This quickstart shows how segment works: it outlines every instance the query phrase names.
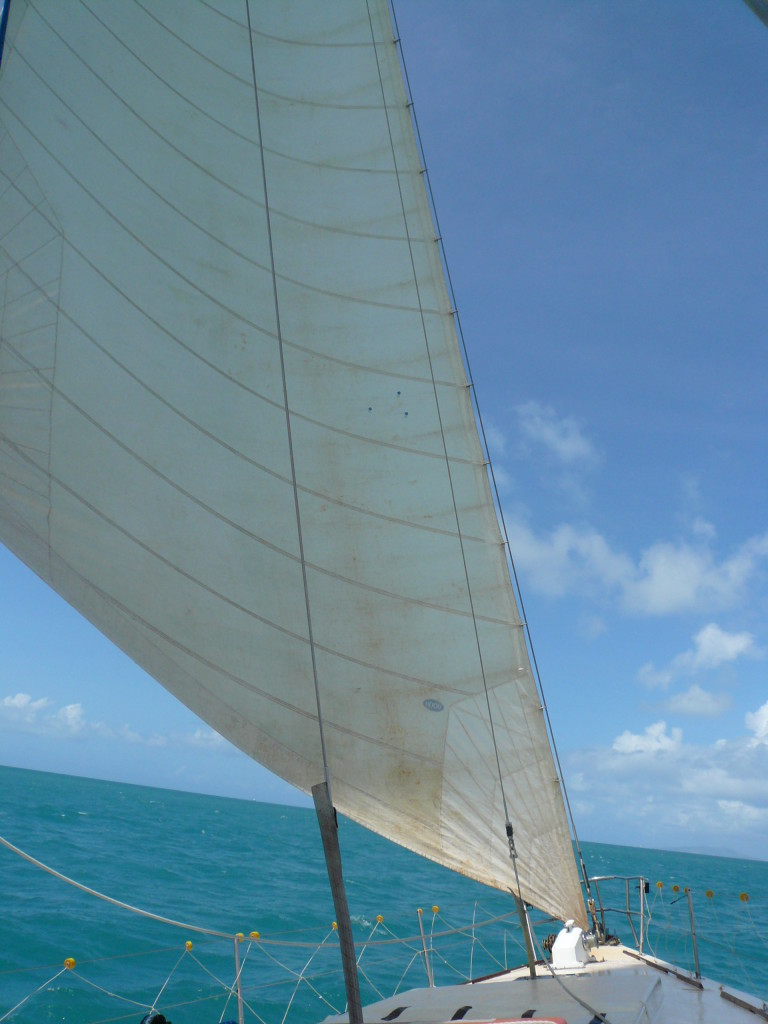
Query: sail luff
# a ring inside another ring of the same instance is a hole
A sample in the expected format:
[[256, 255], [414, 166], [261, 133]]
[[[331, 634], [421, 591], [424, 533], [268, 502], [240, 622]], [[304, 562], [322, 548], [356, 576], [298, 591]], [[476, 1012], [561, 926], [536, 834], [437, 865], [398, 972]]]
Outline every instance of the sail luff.
[[[482, 678], [488, 712], [488, 721], [497, 769], [505, 822], [509, 824], [509, 816], [490, 700], [488, 696], [487, 682], [478, 630], [473, 597], [473, 590], [468, 571], [465, 546], [457, 504], [456, 494], [450, 460], [448, 455], [445, 430], [441, 414], [440, 405], [426, 326], [422, 315], [425, 350], [432, 381], [436, 415], [439, 426], [446, 466], [446, 471], [456, 523], [457, 537], [465, 580], [467, 597], [474, 628], [479, 672]], [[420, 309], [421, 297], [414, 259], [414, 255], [409, 236], [409, 252]], [[402, 191], [398, 190], [407, 234], [408, 230], [407, 220]], [[395, 171], [399, 178], [396, 153], [393, 145], [392, 152]], [[392, 133], [388, 114], [387, 117], [388, 135], [392, 143]], [[380, 65], [377, 55], [377, 68], [381, 77]], [[410, 111], [410, 102], [405, 105]], [[398, 44], [393, 39], [393, 46]], [[436, 236], [435, 241], [436, 247], [438, 240]], [[431, 222], [431, 207], [429, 210]], [[384, 104], [386, 114], [386, 100]], [[374, 41], [374, 53], [376, 49]]]
[[[238, 746], [307, 792], [323, 775], [295, 507], [300, 502], [306, 580], [335, 804], [340, 811], [408, 847], [482, 881], [506, 889], [511, 877], [488, 709], [499, 732], [499, 764], [515, 828], [524, 898], [559, 916], [582, 918], [581, 900], [561, 798], [501, 542], [386, 3], [253, 4], [254, 24], [208, 5], [83, 4], [20, 0], [12, 8], [0, 81], [0, 144], [3, 304], [0, 381], [0, 535], [34, 570], [181, 700]], [[275, 264], [272, 275], [260, 167], [267, 175]], [[258, 70], [262, 139], [255, 130], [250, 45]], [[273, 292], [278, 288], [287, 402], [283, 391]], [[287, 410], [296, 456], [292, 471], [286, 428]]]

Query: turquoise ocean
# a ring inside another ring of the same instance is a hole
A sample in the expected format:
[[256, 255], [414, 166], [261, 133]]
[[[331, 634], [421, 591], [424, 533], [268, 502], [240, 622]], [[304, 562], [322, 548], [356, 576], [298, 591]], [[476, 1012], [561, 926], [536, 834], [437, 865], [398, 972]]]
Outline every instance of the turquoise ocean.
[[[237, 1004], [232, 992], [238, 955], [245, 1022], [308, 1024], [343, 1009], [344, 1001], [332, 907], [314, 811], [7, 768], [0, 768], [0, 836], [32, 857], [100, 894], [186, 925], [182, 928], [139, 915], [77, 889], [0, 845], [0, 1021], [93, 1024], [122, 1021], [138, 1023], [153, 1005], [175, 1024], [209, 1024], [237, 1020]], [[437, 983], [456, 983], [518, 964], [524, 959], [511, 898], [456, 876], [390, 844], [352, 823], [341, 821], [341, 837], [345, 879], [360, 952], [364, 1003], [426, 982], [420, 922]], [[768, 1000], [768, 863], [587, 843], [582, 846], [590, 875], [643, 876], [648, 879], [649, 952], [693, 969], [687, 888], [691, 890], [702, 974]], [[638, 882], [601, 882], [604, 905], [639, 910]], [[632, 937], [625, 918], [611, 915], [608, 927], [627, 941]], [[540, 918], [534, 930], [541, 941], [555, 926]], [[224, 939], [190, 927], [227, 933]]]

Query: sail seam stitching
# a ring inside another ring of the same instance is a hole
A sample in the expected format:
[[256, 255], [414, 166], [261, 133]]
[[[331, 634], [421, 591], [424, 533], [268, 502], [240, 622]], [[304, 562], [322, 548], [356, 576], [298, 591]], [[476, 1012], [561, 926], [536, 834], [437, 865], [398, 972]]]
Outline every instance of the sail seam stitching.
[[[151, 65], [146, 62], [113, 31], [84, 0], [80, 0], [81, 4], [102, 27], [143, 67], [167, 89], [195, 110], [233, 136], [253, 145], [253, 138], [235, 129], [232, 125], [220, 120], [194, 102], [161, 76]], [[269, 147], [264, 147], [265, 151], [288, 161], [326, 169], [368, 174], [393, 174], [391, 170], [372, 167], [361, 167], [334, 165], [326, 162], [312, 161]], [[119, 96], [95, 71], [39, 11], [30, 0], [31, 5], [38, 16], [73, 54], [86, 67], [120, 100]], [[215, 62], [173, 33], [165, 26], [161, 26], [183, 45], [212, 66], [244, 85], [251, 85], [247, 80], [233, 75], [227, 68]], [[295, 41], [296, 46], [346, 46], [363, 47], [369, 44], [312, 44]], [[242, 24], [206, 4], [202, 4], [225, 19], [242, 28]], [[157, 21], [154, 14], [135, 0], [135, 4]], [[254, 30], [254, 34], [267, 39], [277, 38]], [[140, 118], [152, 132], [159, 134], [149, 123]]]
[[[84, 262], [128, 303], [152, 323], [175, 344], [236, 387], [243, 390], [277, 409], [284, 409], [283, 405], [235, 378], [172, 333], [159, 322], [136, 304], [127, 293], [118, 288], [116, 284], [79, 249], [68, 239], [67, 244]], [[106, 347], [102, 345], [76, 320], [57, 304], [57, 312], [80, 330], [85, 338], [98, 349], [117, 366], [164, 405], [189, 422], [188, 418], [179, 410], [156, 392], [143, 380], [131, 371], [112, 354]], [[327, 430], [345, 435], [360, 441], [428, 458], [442, 459], [443, 455], [389, 442], [344, 430], [294, 411], [292, 416]], [[284, 339], [285, 345], [323, 359], [367, 371], [367, 367], [360, 367], [352, 362], [340, 360]], [[23, 262], [53, 242], [48, 240], [31, 253], [27, 253], [22, 259], [14, 262], [13, 267], [19, 268], [26, 276], [32, 287], [31, 291], [39, 291], [40, 288], [21, 266]], [[370, 372], [385, 376], [389, 379], [406, 379], [418, 383], [430, 383], [426, 378], [388, 373], [371, 368]], [[255, 323], [243, 320], [246, 325], [271, 338], [276, 339], [275, 333]], [[41, 218], [56, 231], [55, 225], [41, 210], [37, 210]], [[471, 460], [458, 456], [452, 456], [453, 461], [457, 463], [473, 464]], [[452, 381], [436, 381], [440, 386], [455, 387]], [[193, 281], [181, 278], [194, 289], [199, 291]], [[205, 433], [207, 432], [197, 424], [192, 424]], [[171, 266], [166, 264], [172, 272], [179, 273]], [[20, 195], [25, 198], [24, 193], [18, 189]], [[17, 302], [25, 296], [17, 296]], [[141, 246], [141, 241], [132, 235]], [[206, 298], [210, 297], [201, 292]]]
[[[221, 600], [250, 618], [294, 640], [306, 644], [307, 638], [234, 601], [163, 556], [131, 534], [122, 526], [82, 497], [57, 477], [52, 476], [50, 480], [90, 511], [168, 567], [216, 598]], [[322, 644], [316, 643], [316, 649], [330, 656], [392, 678], [429, 687], [430, 680], [394, 671], [383, 666], [368, 662]], [[24, 447], [6, 439], [0, 439], [12, 452], [32, 469], [39, 471], [39, 465], [23, 451]], [[131, 610], [93, 584], [96, 591], [149, 628], [154, 628]], [[445, 690], [464, 697], [475, 697], [474, 693], [446, 684]], [[216, 668], [212, 663], [208, 663], [185, 645], [177, 644], [183, 650], [211, 667]], [[25, 488], [38, 496], [42, 496], [43, 492], [36, 490], [29, 484]], [[91, 585], [90, 581], [79, 576], [71, 566], [67, 565], [67, 569]], [[231, 677], [247, 686], [251, 685], [236, 676]], [[172, 642], [170, 637], [155, 630], [158, 634]], [[250, 686], [258, 693], [265, 693], [260, 689]], [[405, 599], [416, 605], [423, 603]], [[458, 615], [467, 615], [462, 612], [454, 612]], [[309, 568], [318, 568], [309, 563]], [[286, 703], [287, 708], [294, 706]], [[396, 598], [400, 595], [388, 595]], [[436, 609], [444, 612], [448, 609]]]
[[[135, 5], [145, 12], [148, 16], [157, 22], [166, 32], [207, 63], [238, 81], [250, 85], [247, 79], [235, 74], [201, 51], [192, 46], [189, 42], [176, 33], [172, 31], [162, 22], [139, 0], [134, 0]], [[271, 42], [285, 43], [291, 45], [321, 49], [363, 49], [369, 45], [365, 43], [322, 43], [293, 40], [271, 35], [252, 27], [249, 21], [249, 28], [253, 35]], [[204, 1], [202, 5], [218, 16], [236, 25], [239, 29], [243, 29], [243, 23], [225, 14]], [[276, 96], [280, 95], [267, 90], [261, 90], [265, 95]], [[87, 7], [83, 0], [79, 1]]]
[[[302, 709], [296, 705], [262, 689], [250, 681], [205, 658], [201, 654], [164, 631], [159, 629], [113, 595], [108, 593], [91, 580], [87, 579], [57, 554], [56, 559], [70, 573], [107, 602], [161, 640], [186, 654], [195, 661], [246, 689], [310, 720], [316, 720], [316, 715]], [[327, 724], [335, 730], [364, 739], [384, 748], [400, 750], [417, 760], [434, 763], [434, 759], [414, 751], [406, 751], [377, 737], [361, 733], [328, 719]], [[290, 632], [274, 624], [274, 628], [303, 643], [307, 643], [306, 638]], [[334, 656], [347, 660], [343, 654], [317, 645], [317, 649]], [[395, 675], [376, 666], [369, 666], [387, 674]], [[90, 510], [97, 511], [88, 502], [82, 501]], [[70, 489], [58, 481], [54, 481], [71, 493]], [[16, 449], [15, 445], [7, 442], [10, 448]], [[250, 612], [251, 617], [260, 618], [254, 613]]]
[[[133, 458], [144, 468], [205, 512], [226, 525], [282, 557], [298, 562], [299, 558], [294, 554], [262, 537], [219, 512], [154, 466], [90, 415], [68, 395], [59, 388], [53, 389], [44, 374], [1, 338], [0, 345], [13, 353], [16, 358], [29, 368], [24, 372], [35, 375], [47, 390], [54, 390], [59, 397], [120, 449]], [[414, 605], [433, 609], [442, 613], [469, 618], [470, 613], [383, 589], [342, 575], [312, 562], [306, 562], [307, 566], [315, 572], [374, 593]], [[145, 545], [103, 512], [90, 504], [61, 480], [54, 477], [50, 469], [48, 473], [54, 481], [106, 521], [112, 524], [134, 542], [161, 557], [155, 550]], [[479, 620], [494, 624], [519, 627], [520, 624], [489, 616], [478, 616]], [[301, 492], [325, 499], [321, 493], [298, 487]], [[7, 443], [16, 449], [23, 447], [6, 438]], [[423, 529], [438, 533], [434, 528], [420, 527]], [[284, 477], [278, 477], [282, 482], [291, 483]], [[454, 536], [447, 531], [443, 531], [441, 535]], [[40, 466], [33, 461], [33, 465], [39, 472]], [[481, 538], [467, 538], [479, 541]]]
[[[271, 337], [275, 335], [260, 325], [243, 317], [216, 298], [213, 294], [205, 291], [193, 280], [187, 277], [175, 266], [153, 249], [121, 220], [61, 162], [58, 158], [29, 128], [5, 102], [1, 97], [0, 105], [30, 137], [93, 202], [100, 210], [154, 259], [186, 284], [239, 321]], [[427, 307], [419, 308], [337, 292], [282, 274], [276, 274], [277, 279], [284, 283], [318, 294], [370, 308], [384, 309], [405, 313], [422, 312], [437, 316], [445, 315], [443, 310]], [[270, 274], [270, 267], [246, 256], [217, 239], [223, 247], [256, 268]], [[226, 184], [179, 151], [175, 151], [187, 162], [199, 168], [205, 175], [225, 188], [229, 188]], [[145, 180], [139, 176], [120, 158], [116, 157], [121, 166], [136, 177], [151, 192], [166, 202]], [[47, 83], [22, 55], [18, 54], [19, 60], [25, 63], [46, 88], [56, 95]], [[206, 235], [208, 233], [185, 215], [180, 215], [192, 225]], [[76, 251], [80, 251], [68, 240], [68, 244]], [[74, 117], [80, 120], [74, 112], [70, 110]], [[254, 203], [260, 210], [262, 204]], [[171, 209], [176, 209], [169, 203]]]
[[[127, 47], [123, 40], [84, 2], [80, 0], [81, 4], [102, 27], [143, 67], [167, 89], [196, 111], [231, 135], [251, 145], [255, 145], [254, 139], [247, 135], [238, 131], [231, 125], [215, 117], [208, 111], [201, 107], [173, 86], [169, 81], [158, 74], [152, 66], [141, 59], [137, 52]], [[270, 147], [264, 147], [264, 151], [287, 161], [324, 169], [355, 173], [391, 175], [393, 170], [379, 168], [332, 164], [325, 161], [313, 161]], [[87, 63], [79, 52], [69, 44], [66, 40], [32, 3], [30, 4], [42, 22], [59, 38], [62, 43], [80, 62], [86, 68], [118, 99], [124, 102], [117, 92]], [[180, 42], [214, 67], [231, 76], [227, 69], [212, 61], [204, 55], [195, 50], [182, 40]], [[132, 111], [137, 118], [145, 124], [150, 131], [167, 141], [150, 123], [140, 117], [136, 111]], [[226, 186], [245, 198], [247, 197], [233, 189], [231, 185], [221, 182]], [[254, 34], [266, 38], [273, 38], [261, 33], [254, 30]], [[247, 84], [246, 80], [234, 76], [236, 81]], [[150, 16], [155, 17], [139, 3], [136, 5], [147, 11]], [[296, 45], [306, 45], [297, 41]], [[358, 44], [362, 47], [369, 44]], [[221, 12], [215, 12], [225, 17]], [[171, 34], [167, 27], [163, 26]]]
[[[122, 97], [77, 50], [72, 47], [56, 28], [36, 11], [40, 18], [80, 65], [84, 68], [138, 121], [149, 131], [183, 159], [199, 169], [203, 174], [248, 203], [261, 206], [253, 197], [237, 189], [230, 183], [212, 173], [210, 169], [194, 160], [145, 118]], [[84, 121], [20, 51], [16, 54], [25, 65], [73, 116], [131, 174], [166, 205], [202, 233], [246, 261], [267, 269], [192, 219], [166, 196], [152, 186], [100, 137], [96, 135]], [[193, 102], [159, 75], [117, 36], [97, 15], [84, 5], [98, 22], [167, 89], [196, 111], [223, 129], [251, 146], [257, 145], [254, 139], [236, 131], [225, 122], [212, 117], [206, 110]], [[351, 230], [306, 219], [273, 208], [272, 215], [302, 226], [308, 226], [320, 231], [351, 237], [372, 238], [384, 241], [401, 242], [406, 240], [401, 236]], [[342, 166], [330, 167], [324, 162], [299, 161], [314, 167], [346, 173], [378, 173], [377, 168], [347, 168]], [[282, 159], [297, 161], [294, 157], [276, 150], [269, 150]], [[425, 244], [429, 242], [427, 238], [418, 240]], [[384, 173], [392, 174], [391, 170]]]
[[[270, 274], [271, 266], [263, 264], [243, 253], [200, 225], [177, 207], [154, 187], [98, 136], [93, 131], [21, 52], [17, 51], [15, 56], [51, 94], [114, 159], [146, 189], [193, 227], [242, 260]], [[103, 204], [92, 191], [86, 188], [26, 124], [21, 123], [13, 109], [3, 102], [3, 107], [35, 141], [61, 168], [104, 212], [152, 256], [198, 290], [203, 291], [137, 236], [114, 212]], [[262, 210], [262, 205], [248, 195], [236, 189], [229, 183], [218, 177], [208, 168], [194, 160], [162, 135], [120, 98], [115, 96], [131, 113], [131, 114], [184, 161], [199, 170], [204, 176], [245, 201]], [[331, 291], [285, 275], [277, 275], [280, 280], [311, 291], [367, 306], [414, 312], [415, 308]], [[299, 223], [305, 223], [320, 230], [356, 236], [356, 232], [337, 232], [334, 228], [295, 218], [280, 211], [269, 211], [275, 215]], [[373, 236], [384, 241], [401, 242], [406, 239], [398, 236]], [[80, 60], [108, 91], [114, 92], [85, 62]], [[203, 292], [210, 299], [230, 311], [213, 296]], [[440, 315], [439, 309], [428, 309], [431, 314]], [[427, 244], [427, 239], [418, 239], [419, 244]]]

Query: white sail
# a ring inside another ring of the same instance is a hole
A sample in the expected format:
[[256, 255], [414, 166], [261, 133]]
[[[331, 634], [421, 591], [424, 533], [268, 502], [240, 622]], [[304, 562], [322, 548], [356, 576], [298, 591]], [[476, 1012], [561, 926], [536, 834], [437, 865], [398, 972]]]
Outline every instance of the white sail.
[[522, 897], [557, 916], [583, 920], [584, 912], [562, 801], [492, 502], [385, 2], [197, 3], [167, 0], [161, 4], [13, 0], [0, 81], [2, 340], [0, 348], [0, 537], [33, 569], [196, 713], [249, 754], [305, 791], [323, 778], [315, 674], [335, 805], [345, 814], [400, 843], [492, 886], [512, 887], [500, 777], [517, 840]]

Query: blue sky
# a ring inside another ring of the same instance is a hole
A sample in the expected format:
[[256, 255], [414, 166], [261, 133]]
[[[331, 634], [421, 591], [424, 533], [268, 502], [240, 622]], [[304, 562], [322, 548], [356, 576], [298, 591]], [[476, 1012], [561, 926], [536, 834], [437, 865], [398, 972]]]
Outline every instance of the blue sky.
[[[768, 437], [768, 31], [740, 0], [432, 2], [398, 4], [400, 28], [442, 230], [538, 659], [581, 838], [646, 846], [717, 849], [763, 858], [768, 850]], [[11, 765], [286, 802], [305, 799], [219, 739], [80, 619], [4, 550], [0, 554], [0, 761]]]

